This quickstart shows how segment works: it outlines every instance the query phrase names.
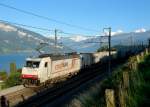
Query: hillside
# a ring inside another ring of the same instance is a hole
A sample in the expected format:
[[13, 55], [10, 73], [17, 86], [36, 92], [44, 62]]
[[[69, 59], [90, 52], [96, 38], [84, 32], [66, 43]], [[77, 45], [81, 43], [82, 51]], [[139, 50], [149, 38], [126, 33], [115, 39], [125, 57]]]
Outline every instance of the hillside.
[[12, 25], [7, 23], [1, 22], [0, 23], [0, 53], [2, 54], [6, 53], [21, 52], [35, 52], [35, 50], [39, 45], [41, 43], [45, 43], [45, 42], [50, 44], [49, 46], [45, 46], [41, 51], [47, 53], [53, 53], [55, 50], [60, 52], [64, 51], [62, 52], [66, 51], [64, 50], [68, 51], [67, 47], [61, 46], [57, 46], [57, 49], [54, 48], [54, 41], [53, 39], [49, 39], [37, 33], [27, 30], [23, 28]]

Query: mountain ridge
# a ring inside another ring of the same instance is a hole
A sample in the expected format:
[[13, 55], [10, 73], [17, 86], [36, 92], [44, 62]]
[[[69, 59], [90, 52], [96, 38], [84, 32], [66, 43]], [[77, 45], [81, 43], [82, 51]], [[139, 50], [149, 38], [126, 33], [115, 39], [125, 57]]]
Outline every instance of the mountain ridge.
[[[144, 32], [135, 32], [125, 33], [121, 33], [111, 36], [111, 44], [112, 46], [119, 45], [132, 45], [143, 44], [141, 43], [147, 44], [148, 37], [149, 39], [150, 37], [150, 30], [148, 30]], [[78, 40], [79, 36], [77, 36], [77, 42], [75, 38], [73, 41], [72, 37], [62, 37], [58, 40], [61, 41], [65, 42], [64, 43], [64, 44], [68, 44], [68, 47], [69, 45], [72, 49], [77, 50], [79, 51], [77, 52], [92, 52], [97, 51], [97, 49], [103, 44], [97, 43], [88, 43], [91, 42], [100, 42], [99, 39], [100, 41], [100, 37], [98, 36], [94, 36], [93, 38], [91, 37], [84, 37], [84, 39], [82, 40]], [[81, 35], [80, 39], [82, 37]], [[107, 41], [106, 38], [105, 41]], [[77, 44], [79, 45], [76, 45]]]
[[54, 40], [41, 35], [42, 34], [39, 34], [21, 27], [15, 26], [11, 24], [3, 22], [0, 22], [0, 53], [3, 54], [9, 53], [24, 52], [38, 52], [36, 51], [39, 47], [40, 49], [40, 43], [45, 43], [44, 47], [39, 51], [46, 53], [50, 53], [59, 52], [59, 53], [65, 50], [66, 52], [67, 50], [68, 49], [64, 46], [56, 46], [56, 49], [54, 45]]
[[[100, 46], [100, 44], [94, 43], [87, 43], [90, 41], [99, 41], [99, 37], [98, 36], [90, 37], [79, 35], [78, 35], [71, 37], [58, 37], [58, 43], [62, 43], [64, 44], [59, 44], [55, 49], [54, 40], [54, 39], [48, 37], [42, 36], [42, 35], [26, 29], [8, 23], [0, 22], [0, 53], [3, 54], [17, 52], [35, 52], [36, 48], [38, 47], [40, 43], [47, 43], [51, 44], [47, 46], [42, 49], [41, 52], [50, 53], [58, 52], [60, 53], [75, 52], [73, 51], [82, 52], [93, 52], [97, 50]], [[125, 45], [129, 45], [132, 43], [130, 42], [137, 43], [142, 42], [146, 43], [147, 39], [150, 38], [150, 30], [147, 31], [141, 30], [142, 31], [141, 33], [140, 30], [136, 32], [124, 33], [117, 33], [111, 37], [112, 39], [112, 46], [120, 44]]]

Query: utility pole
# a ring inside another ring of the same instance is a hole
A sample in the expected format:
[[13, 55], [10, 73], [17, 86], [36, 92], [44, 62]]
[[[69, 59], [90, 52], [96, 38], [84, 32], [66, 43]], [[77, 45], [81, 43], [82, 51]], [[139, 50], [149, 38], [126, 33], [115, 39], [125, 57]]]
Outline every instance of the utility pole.
[[142, 40], [142, 51], [144, 48], [144, 44]]
[[57, 52], [56, 53], [57, 44], [57, 34], [58, 30], [56, 29], [54, 30], [55, 34], [55, 55]]
[[150, 37], [148, 40], [148, 46], [150, 49]]
[[[103, 33], [105, 30], [109, 30], [109, 32], [108, 36], [100, 36], [100, 40], [100, 41], [96, 41], [86, 42], [88, 43], [108, 43], [108, 49], [109, 53], [107, 54], [109, 54], [108, 67], [108, 73], [110, 76], [111, 72], [111, 27], [107, 28], [103, 28]], [[107, 38], [109, 40], [107, 42], [105, 41], [101, 41], [102, 38], [103, 40], [103, 38]]]
[[148, 40], [148, 50], [150, 53], [150, 37]]
[[108, 67], [109, 65], [108, 70], [109, 76], [111, 73], [111, 27], [107, 27], [109, 28], [103, 28], [103, 33], [106, 29], [107, 30], [109, 31], [108, 38], [108, 44], [109, 56]]
[[133, 39], [132, 34], [130, 38], [130, 44], [132, 48], [133, 45]]

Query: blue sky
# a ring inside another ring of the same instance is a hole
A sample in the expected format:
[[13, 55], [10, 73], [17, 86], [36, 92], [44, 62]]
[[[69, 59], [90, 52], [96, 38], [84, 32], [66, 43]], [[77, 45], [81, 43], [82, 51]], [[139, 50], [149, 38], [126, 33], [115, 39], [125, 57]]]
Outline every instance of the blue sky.
[[[32, 16], [22, 13], [3, 7], [0, 6], [0, 19], [3, 20], [20, 23], [28, 25], [37, 26], [50, 29], [56, 29], [54, 28], [60, 29], [66, 32], [68, 32], [92, 35], [98, 34], [102, 31], [103, 27], [112, 27], [112, 31], [122, 30], [125, 32], [130, 32], [140, 28], [150, 29], [150, 13], [149, 15], [150, 7], [150, 0], [1, 0], [0, 3], [2, 3], [21, 9], [35, 13], [40, 15], [45, 16], [64, 22], [75, 25], [81, 26], [83, 27], [98, 30], [96, 31], [84, 30], [70, 27], [68, 26], [50, 21], [45, 20]], [[41, 31], [33, 29], [29, 29], [38, 32], [42, 34], [50, 35], [54, 33], [53, 32], [49, 32]]]

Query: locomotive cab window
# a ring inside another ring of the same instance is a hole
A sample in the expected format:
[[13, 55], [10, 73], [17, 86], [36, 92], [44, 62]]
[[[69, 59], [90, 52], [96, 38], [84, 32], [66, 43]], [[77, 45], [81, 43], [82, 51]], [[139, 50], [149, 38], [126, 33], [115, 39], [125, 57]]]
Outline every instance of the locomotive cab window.
[[45, 62], [45, 66], [46, 68], [48, 63], [46, 62]]
[[26, 63], [26, 67], [30, 67], [37, 68], [39, 67], [40, 62], [31, 61], [27, 61]]

